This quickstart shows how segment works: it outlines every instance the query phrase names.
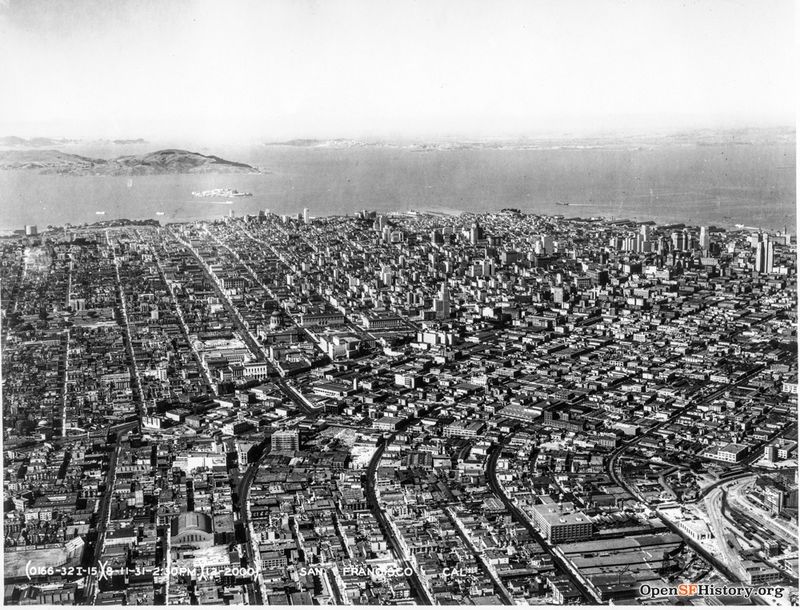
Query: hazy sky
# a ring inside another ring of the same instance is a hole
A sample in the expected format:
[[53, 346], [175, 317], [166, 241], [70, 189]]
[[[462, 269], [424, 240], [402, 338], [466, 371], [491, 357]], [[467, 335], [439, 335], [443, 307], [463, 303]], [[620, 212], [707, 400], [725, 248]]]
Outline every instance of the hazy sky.
[[271, 140], [294, 137], [524, 136], [553, 130], [576, 132], [625, 127], [641, 128], [749, 124], [795, 124], [794, 0], [620, 0], [486, 1], [264, 0], [252, 1], [0, 0], [0, 135]]

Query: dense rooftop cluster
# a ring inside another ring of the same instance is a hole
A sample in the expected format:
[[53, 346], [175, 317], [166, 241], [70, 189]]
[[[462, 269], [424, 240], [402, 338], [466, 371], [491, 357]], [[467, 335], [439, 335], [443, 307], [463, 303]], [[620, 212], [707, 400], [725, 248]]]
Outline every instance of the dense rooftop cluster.
[[326, 218], [259, 216], [160, 226], [84, 227], [7, 239], [2, 244], [5, 545], [6, 603], [100, 603], [431, 604], [608, 603], [642, 598], [640, 587], [688, 583], [782, 584], [790, 596], [797, 592], [797, 295], [796, 242], [785, 233], [528, 216], [511, 210], [485, 215], [392, 214]]

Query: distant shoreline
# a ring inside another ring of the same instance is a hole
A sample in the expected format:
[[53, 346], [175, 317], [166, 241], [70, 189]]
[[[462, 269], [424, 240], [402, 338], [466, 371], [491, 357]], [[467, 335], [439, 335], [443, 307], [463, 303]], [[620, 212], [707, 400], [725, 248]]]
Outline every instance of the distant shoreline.
[[[530, 214], [596, 217], [610, 221], [625, 217], [639, 222], [686, 223], [698, 226], [732, 226], [739, 224], [777, 230], [796, 225], [796, 186], [793, 173], [780, 168], [794, 166], [795, 149], [777, 144], [768, 146], [670, 147], [631, 153], [586, 151], [532, 156], [527, 153], [501, 155], [488, 151], [433, 153], [434, 158], [396, 152], [377, 154], [359, 149], [304, 152], [304, 148], [286, 149], [225, 150], [227, 158], [248, 160], [256, 166], [275, 169], [268, 174], [157, 174], [131, 178], [127, 176], [92, 177], [42, 174], [24, 170], [0, 171], [3, 224], [14, 227], [94, 223], [98, 209], [106, 212], [103, 218], [154, 218], [166, 223], [221, 219], [231, 208], [237, 216], [269, 209], [278, 214], [295, 214], [306, 208], [316, 216], [353, 214], [365, 208], [386, 214], [412, 209], [452, 219], [466, 212], [495, 212], [508, 207]], [[224, 206], [188, 194], [226, 188], [254, 194]]]
[[[643, 220], [636, 218], [611, 218], [603, 216], [584, 217], [561, 214], [548, 214], [527, 212], [519, 211], [520, 215], [554, 219], [561, 219], [568, 222], [592, 222], [619, 225], [625, 224], [648, 225], [662, 228], [677, 227], [692, 227], [710, 226], [718, 230], [731, 231], [759, 231], [765, 228], [739, 223], [728, 223], [710, 222], [704, 225], [688, 222], [660, 222], [656, 220]], [[39, 227], [39, 235], [60, 231], [76, 229], [103, 229], [134, 225], [160, 227], [175, 225], [191, 224], [195, 222], [224, 222], [226, 217], [199, 218], [190, 220], [162, 221], [156, 218], [115, 218], [89, 223], [54, 225]], [[443, 219], [458, 218], [466, 214], [473, 216], [498, 215], [506, 213], [516, 213], [507, 209], [477, 212], [447, 208], [449, 209], [402, 210], [383, 211], [377, 215], [406, 217], [423, 216], [435, 217]], [[24, 235], [25, 228], [0, 228], [0, 238], [9, 238]], [[348, 218], [354, 215], [337, 213], [337, 214], [314, 216], [314, 219]], [[766, 229], [766, 232], [779, 232], [779, 229]], [[238, 215], [233, 218], [240, 219], [245, 215]], [[273, 216], [280, 217], [284, 215], [272, 213]]]

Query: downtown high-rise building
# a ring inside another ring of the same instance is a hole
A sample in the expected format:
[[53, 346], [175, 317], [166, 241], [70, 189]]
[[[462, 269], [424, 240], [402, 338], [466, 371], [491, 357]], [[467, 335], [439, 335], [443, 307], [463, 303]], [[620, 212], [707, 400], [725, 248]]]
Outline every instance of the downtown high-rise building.
[[756, 246], [756, 272], [767, 274], [772, 272], [774, 265], [774, 244], [767, 235], [766, 238], [759, 241]]
[[705, 226], [701, 226], [700, 231], [700, 235], [699, 239], [700, 243], [700, 248], [704, 251], [702, 252], [707, 252], [710, 248], [710, 240], [709, 227]]
[[443, 281], [439, 294], [435, 300], [434, 298], [434, 307], [436, 319], [448, 319], [450, 316], [450, 296], [449, 289], [446, 282]]
[[470, 243], [474, 245], [478, 243], [483, 237], [482, 230], [480, 226], [476, 220], [470, 229], [469, 235]]
[[676, 231], [671, 234], [671, 238], [673, 250], [680, 251], [684, 251], [689, 249], [691, 243], [688, 232], [684, 229], [683, 231]]

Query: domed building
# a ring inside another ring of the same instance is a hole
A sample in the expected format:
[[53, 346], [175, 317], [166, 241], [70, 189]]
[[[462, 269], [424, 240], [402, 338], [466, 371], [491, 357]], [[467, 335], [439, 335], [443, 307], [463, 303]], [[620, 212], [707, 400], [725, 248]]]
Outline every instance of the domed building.
[[178, 547], [182, 546], [198, 549], [210, 547], [214, 544], [214, 537], [211, 517], [205, 514], [196, 512], [183, 512], [172, 520], [171, 527], [171, 545]]

